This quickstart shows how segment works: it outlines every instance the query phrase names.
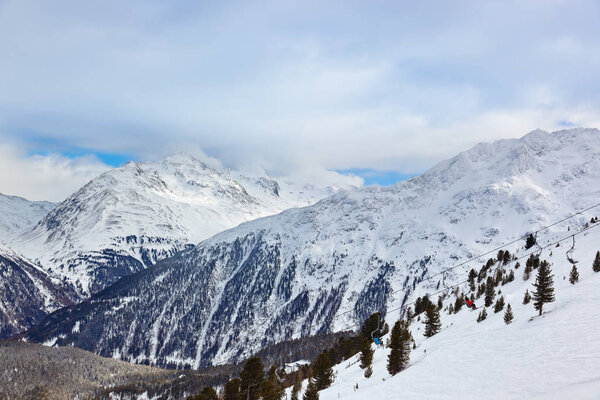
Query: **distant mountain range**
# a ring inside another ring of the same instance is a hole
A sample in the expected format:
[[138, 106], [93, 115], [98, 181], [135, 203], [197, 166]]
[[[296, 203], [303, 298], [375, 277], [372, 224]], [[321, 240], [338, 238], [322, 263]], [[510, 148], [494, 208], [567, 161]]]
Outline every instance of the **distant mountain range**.
[[307, 183], [295, 182], [287, 178], [275, 178], [265, 175], [252, 175], [227, 169], [214, 168], [184, 152], [156, 162], [128, 163], [97, 177], [55, 207], [34, 226], [14, 239], [11, 244], [14, 248], [35, 261], [51, 274], [71, 284], [81, 297], [85, 297], [104, 288], [124, 276], [145, 269], [160, 260], [166, 258], [211, 236], [246, 221], [278, 213], [289, 208], [312, 204], [340, 189], [332, 186], [320, 187]]
[[[419, 295], [437, 290], [442, 283], [465, 279], [466, 272], [479, 264], [468, 265], [431, 280], [423, 280], [455, 264], [598, 202], [600, 195], [600, 131], [593, 129], [574, 129], [555, 132], [534, 131], [521, 138], [481, 144], [433, 167], [424, 174], [391, 186], [339, 191], [310, 206], [247, 222], [225, 231], [133, 275], [129, 275], [80, 304], [57, 311], [25, 335], [26, 339], [53, 345], [74, 345], [102, 355], [157, 365], [202, 366], [242, 359], [265, 344], [299, 336], [356, 327], [369, 313], [396, 308]], [[193, 218], [162, 199], [174, 197], [174, 187], [199, 188], [251, 210], [261, 209], [237, 185], [203, 169], [202, 176], [218, 177], [218, 185], [190, 177], [195, 168], [186, 169], [182, 176], [164, 171], [182, 171], [167, 159], [164, 166], [127, 165], [89, 184], [58, 207], [23, 237], [31, 245], [50, 245], [55, 252], [47, 260], [63, 277], [75, 276], [83, 291], [104, 287], [119, 275], [138, 270], [185, 247], [195, 236], [185, 231], [207, 219], [199, 218], [186, 225]], [[93, 243], [93, 257], [105, 256], [114, 263], [118, 257], [98, 250], [106, 248], [140, 262], [99, 282], [85, 243]], [[556, 231], [579, 227], [589, 220], [589, 215], [580, 215], [552, 228]], [[147, 242], [152, 244], [147, 263], [143, 263]], [[123, 235], [133, 225], [131, 240]]]

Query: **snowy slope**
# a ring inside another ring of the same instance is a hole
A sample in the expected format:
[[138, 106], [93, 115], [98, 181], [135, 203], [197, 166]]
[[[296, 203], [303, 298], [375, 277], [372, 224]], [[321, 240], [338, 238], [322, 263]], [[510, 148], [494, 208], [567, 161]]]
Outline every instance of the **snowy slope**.
[[50, 276], [40, 268], [16, 253], [0, 241], [0, 340], [21, 332], [40, 322], [47, 314], [65, 306], [71, 305], [76, 298], [75, 293], [65, 284]]
[[141, 270], [193, 243], [198, 242], [242, 222], [277, 213], [291, 207], [310, 204], [336, 191], [336, 187], [318, 187], [297, 183], [293, 184], [284, 179], [280, 182], [270, 176], [247, 176], [238, 171], [211, 168], [207, 164], [184, 153], [180, 153], [154, 163], [129, 163], [95, 178], [59, 205], [36, 226], [13, 242], [14, 246], [29, 257], [35, 259], [49, 271], [67, 279], [84, 295], [97, 291], [127, 274]]
[[[431, 338], [423, 338], [424, 323], [415, 321], [409, 326], [418, 347], [412, 351], [410, 365], [406, 370], [393, 377], [388, 374], [386, 368], [388, 349], [376, 348], [372, 377], [367, 380], [356, 362], [358, 355], [336, 366], [337, 376], [332, 386], [320, 393], [320, 400], [377, 398], [382, 400], [399, 398], [424, 399], [600, 399], [600, 337], [597, 331], [600, 326], [600, 273], [594, 273], [591, 267], [594, 255], [600, 248], [600, 229], [596, 228], [578, 236], [575, 257], [579, 262], [580, 281], [572, 286], [567, 280], [572, 265], [566, 260], [564, 250], [570, 246], [570, 238], [563, 242], [561, 247], [545, 250], [540, 257], [551, 262], [554, 275], [556, 301], [545, 306], [546, 312], [539, 318], [532, 302], [527, 305], [521, 304], [525, 290], [533, 291], [534, 274], [527, 282], [522, 280], [523, 266], [517, 271], [515, 281], [500, 287], [506, 302], [512, 305], [514, 316], [512, 324], [506, 326], [503, 320], [504, 310], [496, 315], [490, 307], [486, 321], [477, 324], [478, 311], [468, 311], [465, 306], [458, 314], [441, 313], [442, 331]], [[454, 296], [444, 302], [444, 307], [454, 301]], [[359, 390], [353, 389], [358, 382]]]
[[[551, 133], [535, 130], [522, 138], [479, 145], [439, 164], [422, 175], [388, 188], [375, 187], [339, 192], [311, 206], [248, 222], [217, 235], [141, 273], [127, 277], [97, 296], [67, 312], [57, 313], [41, 328], [30, 331], [28, 338], [41, 342], [57, 339], [56, 345], [73, 344], [103, 355], [113, 355], [126, 360], [164, 365], [171, 363], [196, 367], [242, 359], [269, 342], [328, 331], [338, 331], [365, 318], [373, 312], [394, 308], [440, 286], [442, 277], [423, 280], [450, 266], [599, 202], [600, 192], [600, 131], [592, 129], [575, 129]], [[551, 233], [580, 227], [599, 211], [595, 209], [552, 227]], [[461, 279], [469, 267], [465, 266], [446, 275], [445, 279], [448, 284]], [[70, 328], [80, 321], [81, 329], [74, 334]]]
[[23, 198], [15, 196], [8, 196], [0, 193], [0, 240], [7, 242], [15, 236], [23, 231], [31, 228], [36, 224], [53, 209], [57, 205], [55, 203], [40, 201], [29, 201]]

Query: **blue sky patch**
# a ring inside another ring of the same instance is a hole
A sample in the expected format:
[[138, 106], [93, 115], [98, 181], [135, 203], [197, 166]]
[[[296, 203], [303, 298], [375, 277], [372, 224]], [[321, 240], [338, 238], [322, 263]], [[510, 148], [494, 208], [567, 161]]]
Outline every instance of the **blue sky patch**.
[[366, 186], [374, 185], [383, 186], [389, 186], [401, 181], [408, 179], [419, 174], [407, 174], [396, 171], [391, 171], [379, 170], [364, 168], [351, 168], [353, 169], [337, 170], [338, 173], [349, 175], [351, 174], [362, 177]]

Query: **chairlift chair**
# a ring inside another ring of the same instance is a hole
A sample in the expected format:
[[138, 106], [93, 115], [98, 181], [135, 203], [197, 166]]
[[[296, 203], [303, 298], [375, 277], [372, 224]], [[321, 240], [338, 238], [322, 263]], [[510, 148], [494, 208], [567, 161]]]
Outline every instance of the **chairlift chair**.
[[573, 239], [572, 246], [569, 250], [566, 251], [566, 255], [567, 259], [571, 264], [575, 264], [578, 263], [578, 260], [573, 259], [572, 254], [575, 249], [575, 235], [572, 235], [572, 241]]

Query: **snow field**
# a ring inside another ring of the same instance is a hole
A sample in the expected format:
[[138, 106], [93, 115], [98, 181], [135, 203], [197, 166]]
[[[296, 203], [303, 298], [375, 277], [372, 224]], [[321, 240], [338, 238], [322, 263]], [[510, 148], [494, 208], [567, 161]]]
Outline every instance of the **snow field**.
[[[522, 280], [524, 264], [515, 272], [515, 281], [499, 287], [507, 303], [511, 304], [514, 316], [513, 324], [506, 325], [503, 320], [504, 310], [495, 314], [492, 307], [488, 308], [488, 318], [480, 323], [475, 322], [483, 304], [483, 298], [476, 300], [480, 310], [470, 311], [464, 306], [458, 314], [448, 315], [446, 311], [441, 311], [442, 331], [430, 338], [423, 338], [423, 315], [419, 321], [414, 320], [410, 327], [418, 348], [411, 351], [410, 367], [393, 377], [387, 372], [386, 365], [389, 349], [377, 348], [374, 355], [373, 374], [369, 379], [365, 378], [358, 362], [358, 355], [334, 367], [337, 376], [332, 386], [320, 392], [320, 400], [347, 399], [467, 399], [600, 399], [600, 273], [594, 273], [591, 267], [596, 251], [600, 249], [600, 231], [594, 230], [585, 235], [578, 236], [575, 254], [581, 281], [572, 286], [567, 279], [572, 266], [565, 259], [566, 244], [554, 250], [552, 256], [545, 250], [540, 257], [551, 262], [554, 275], [556, 302], [545, 305], [545, 313], [540, 318], [532, 303], [523, 306], [522, 301], [526, 287], [532, 293], [535, 271], [527, 282]], [[444, 307], [455, 301], [452, 296], [444, 301]], [[360, 389], [353, 389], [357, 383]]]

